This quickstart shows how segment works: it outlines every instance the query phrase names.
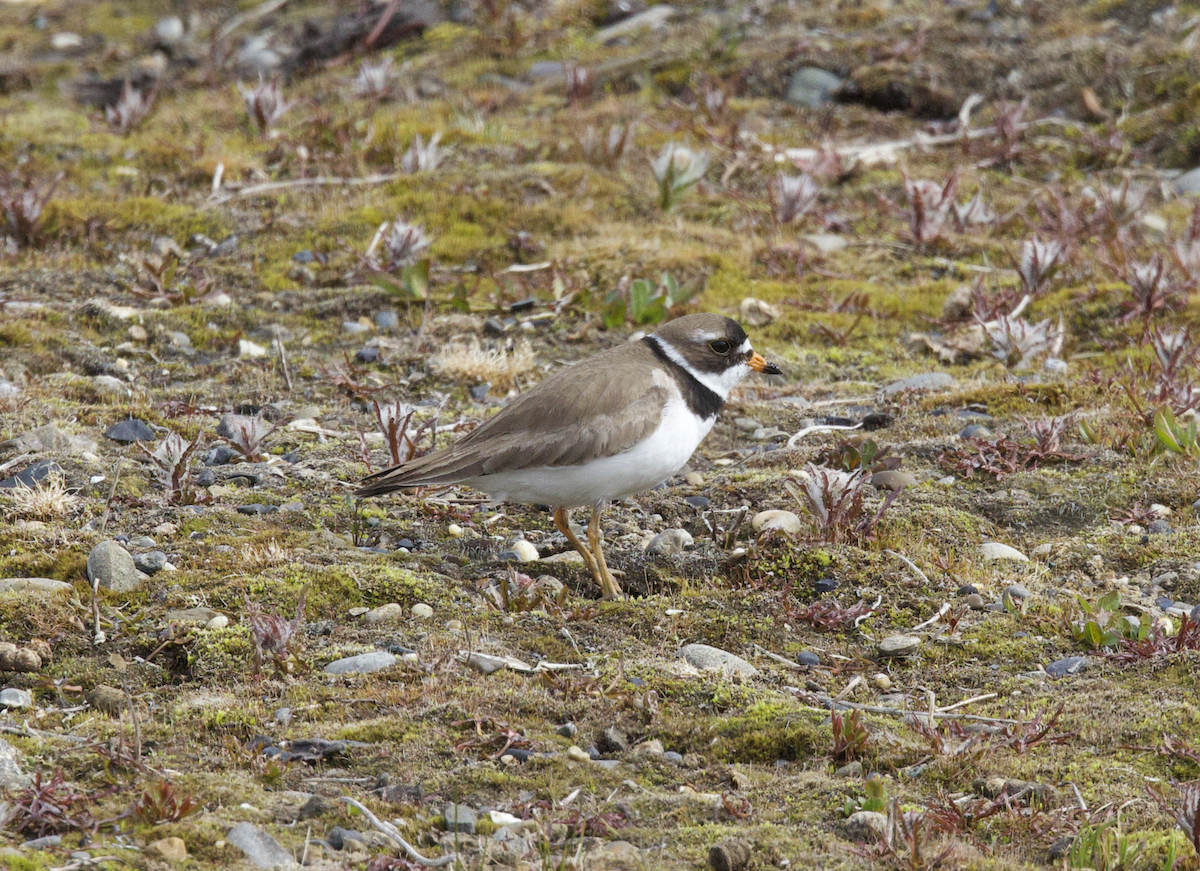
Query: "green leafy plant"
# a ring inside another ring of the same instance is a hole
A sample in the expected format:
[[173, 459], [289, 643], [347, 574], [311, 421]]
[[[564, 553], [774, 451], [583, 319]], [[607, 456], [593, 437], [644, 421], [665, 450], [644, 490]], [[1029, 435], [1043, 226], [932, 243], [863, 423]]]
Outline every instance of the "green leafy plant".
[[1100, 597], [1094, 604], [1082, 597], [1076, 597], [1082, 614], [1069, 622], [1069, 630], [1075, 640], [1094, 650], [1119, 645], [1122, 640], [1139, 641], [1144, 640], [1150, 632], [1151, 623], [1148, 617], [1139, 618], [1118, 614], [1121, 605], [1120, 594], [1116, 591], [1111, 591]]
[[1121, 831], [1117, 820], [1111, 820], [1095, 826], [1085, 826], [1075, 837], [1066, 858], [1066, 867], [1072, 869], [1093, 869], [1097, 871], [1112, 871], [1134, 867], [1144, 848], [1144, 843]]
[[606, 296], [603, 315], [605, 326], [610, 329], [617, 328], [628, 319], [640, 326], [656, 324], [664, 320], [672, 307], [687, 302], [696, 294], [696, 290], [682, 285], [669, 273], [663, 273], [656, 286], [646, 279], [636, 279], [627, 284], [623, 282]]
[[1200, 458], [1200, 442], [1198, 442], [1198, 427], [1196, 417], [1192, 416], [1186, 425], [1180, 424], [1170, 406], [1163, 405], [1155, 413], [1153, 419], [1154, 432], [1161, 450], [1189, 458]]
[[843, 814], [848, 817], [857, 812], [864, 811], [884, 812], [888, 804], [888, 797], [885, 780], [876, 771], [865, 777], [864, 788], [864, 795], [847, 799], [842, 809]]

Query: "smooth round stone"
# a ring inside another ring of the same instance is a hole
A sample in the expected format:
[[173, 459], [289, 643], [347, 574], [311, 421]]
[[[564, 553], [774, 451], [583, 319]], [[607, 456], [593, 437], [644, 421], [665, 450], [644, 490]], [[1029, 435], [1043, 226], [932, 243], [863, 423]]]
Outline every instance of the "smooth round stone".
[[432, 618], [434, 611], [430, 605], [423, 603], [418, 603], [412, 606], [411, 611], [412, 615], [420, 619], [427, 619]]
[[465, 530], [460, 525], [453, 523], [447, 527], [447, 533], [453, 538], [460, 538], [465, 534]]
[[822, 594], [832, 592], [836, 590], [838, 586], [838, 582], [836, 578], [829, 577], [819, 578], [815, 585], [815, 591]]
[[8, 687], [0, 691], [0, 706], [9, 709], [31, 708], [33, 704], [32, 696], [27, 690]]
[[372, 624], [376, 624], [386, 622], [394, 622], [400, 619], [403, 615], [403, 609], [401, 605], [393, 602], [394, 603], [388, 603], [368, 611], [362, 616], [365, 623]]
[[156, 545], [155, 539], [145, 535], [133, 538], [128, 542], [128, 546], [141, 549], [154, 548]]
[[1049, 357], [1043, 362], [1043, 367], [1046, 372], [1057, 375], [1061, 375], [1066, 374], [1069, 368], [1067, 362], [1057, 358]]
[[887, 818], [884, 814], [874, 811], [859, 811], [849, 816], [844, 825], [844, 833], [847, 839], [860, 843], [874, 843], [883, 839], [887, 830]]
[[121, 443], [131, 443], [139, 441], [150, 442], [155, 441], [157, 437], [152, 429], [144, 422], [135, 418], [128, 418], [112, 425], [105, 431], [104, 435], [111, 440]]
[[239, 356], [246, 358], [262, 358], [268, 356], [269, 352], [267, 348], [259, 344], [247, 339], [240, 339], [238, 344]]
[[1012, 560], [1024, 562], [1030, 562], [1029, 558], [1020, 551], [1005, 544], [997, 542], [986, 542], [981, 545], [981, 553], [984, 559], [989, 560]]
[[788, 103], [810, 109], [818, 108], [832, 100], [835, 93], [843, 84], [843, 80], [835, 74], [816, 67], [802, 67], [794, 72], [790, 78], [785, 93], [785, 98]]
[[1148, 524], [1147, 529], [1148, 533], [1154, 535], [1163, 535], [1170, 534], [1174, 531], [1171, 526], [1167, 521], [1160, 519], [1155, 519]]
[[791, 511], [774, 509], [758, 512], [751, 520], [751, 526], [757, 532], [772, 530], [777, 530], [790, 534], [798, 534], [803, 530], [804, 526], [798, 515]]
[[1006, 593], [1014, 599], [1026, 599], [1031, 597], [1032, 593], [1022, 585], [1018, 584], [1011, 584], [1006, 589]]
[[366, 364], [370, 364], [378, 362], [380, 354], [380, 349], [376, 346], [367, 346], [358, 350], [355, 355], [356, 362]]
[[388, 668], [394, 665], [397, 660], [397, 656], [385, 651], [374, 651], [368, 653], [342, 658], [328, 663], [324, 669], [325, 673], [337, 675], [346, 674], [365, 674]]
[[369, 327], [356, 321], [345, 321], [342, 326], [344, 332], [353, 335], [362, 334], [369, 331]]
[[682, 553], [688, 548], [693, 547], [694, 541], [690, 533], [682, 529], [668, 529], [655, 535], [647, 544], [645, 550], [652, 555], [677, 555]]
[[538, 549], [530, 542], [524, 539], [520, 539], [514, 542], [510, 550], [515, 555], [517, 560], [521, 562], [530, 562], [538, 560], [540, 556]]
[[244, 515], [251, 516], [260, 516], [269, 514], [278, 511], [277, 506], [261, 503], [252, 503], [243, 505], [237, 507], [237, 512]]
[[871, 484], [879, 489], [893, 491], [908, 487], [916, 487], [918, 483], [916, 477], [907, 472], [895, 470], [886, 470], [874, 473], [871, 477]]
[[761, 327], [768, 325], [780, 316], [778, 310], [768, 302], [754, 297], [745, 297], [739, 305], [739, 322], [750, 326]]
[[115, 540], [98, 543], [89, 554], [87, 562], [87, 574], [92, 583], [119, 592], [126, 592], [139, 586], [146, 577], [137, 568], [131, 554]]
[[18, 592], [24, 595], [35, 594], [57, 594], [70, 592], [74, 587], [69, 583], [53, 579], [41, 578], [0, 578], [0, 592]]
[[397, 329], [399, 323], [398, 314], [393, 310], [381, 310], [375, 314], [374, 321], [376, 328], [381, 331]]
[[758, 421], [749, 417], [736, 417], [733, 422], [735, 427], [744, 432], [751, 433], [762, 428], [762, 424]]
[[669, 750], [664, 752], [662, 757], [664, 761], [677, 766], [682, 765], [684, 759], [681, 753]]
[[892, 688], [893, 682], [887, 674], [883, 673], [877, 673], [871, 677], [872, 683], [880, 690], [886, 691]]
[[167, 559], [166, 554], [161, 551], [154, 550], [147, 552], [134, 555], [134, 561], [137, 569], [148, 575], [153, 575], [163, 570], [167, 563]]
[[967, 595], [964, 599], [965, 604], [972, 610], [985, 610], [986, 604], [982, 596], [978, 593], [972, 593]]
[[688, 504], [695, 508], [702, 509], [708, 508], [712, 501], [708, 497], [702, 496], [687, 496], [684, 501]]
[[1086, 667], [1087, 657], [1081, 656], [1072, 656], [1057, 660], [1047, 665], [1045, 669], [1047, 674], [1052, 677], [1060, 677], [1077, 674]]
[[229, 620], [228, 617], [222, 614], [218, 614], [209, 620], [205, 625], [206, 629], [217, 631], [227, 628], [229, 624]]
[[572, 738], [577, 734], [578, 729], [575, 723], [571, 722], [567, 722], [557, 727], [555, 731], [559, 735], [566, 738]]
[[698, 670], [719, 670], [728, 675], [736, 674], [752, 677], [758, 674], [757, 668], [744, 659], [734, 654], [706, 644], [693, 643], [685, 646], [681, 649], [681, 653], [686, 662]]
[[960, 431], [958, 435], [962, 438], [991, 438], [994, 434], [987, 426], [980, 424], [969, 424]]
[[899, 657], [913, 655], [922, 644], [922, 639], [917, 636], [898, 634], [887, 637], [879, 643], [879, 653], [885, 657]]
[[950, 374], [938, 372], [932, 372], [915, 375], [892, 383], [883, 388], [884, 393], [889, 396], [905, 392], [952, 389], [958, 385], [956, 381]]
[[805, 666], [815, 666], [820, 665], [820, 659], [818, 655], [809, 651], [802, 651], [796, 655], [795, 660], [798, 664]]
[[581, 748], [576, 745], [571, 745], [567, 751], [567, 755], [572, 761], [591, 763], [591, 758], [589, 754]]

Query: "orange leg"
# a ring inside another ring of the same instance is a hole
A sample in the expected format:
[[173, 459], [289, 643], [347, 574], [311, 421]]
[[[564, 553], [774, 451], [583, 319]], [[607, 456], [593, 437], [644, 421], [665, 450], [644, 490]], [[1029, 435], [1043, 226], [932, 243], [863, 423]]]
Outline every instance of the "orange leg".
[[588, 536], [591, 549], [597, 565], [597, 582], [601, 587], [603, 598], [608, 599], [616, 599], [623, 595], [620, 587], [607, 566], [603, 553], [602, 532], [600, 528], [600, 518], [602, 505], [598, 502], [594, 507], [588, 526]]
[[591, 552], [575, 534], [570, 528], [569, 517], [569, 510], [560, 506], [555, 511], [553, 516], [556, 527], [564, 534], [570, 544], [582, 557], [586, 566], [595, 579], [599, 579], [599, 569], [595, 558]]

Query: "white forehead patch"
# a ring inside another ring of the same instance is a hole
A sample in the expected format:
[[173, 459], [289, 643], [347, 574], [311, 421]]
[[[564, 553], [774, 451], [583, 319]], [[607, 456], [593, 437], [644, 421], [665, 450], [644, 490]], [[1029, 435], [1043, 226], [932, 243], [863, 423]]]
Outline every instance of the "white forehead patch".
[[752, 351], [752, 347], [749, 339], [747, 338], [738, 349], [740, 354], [747, 354]]

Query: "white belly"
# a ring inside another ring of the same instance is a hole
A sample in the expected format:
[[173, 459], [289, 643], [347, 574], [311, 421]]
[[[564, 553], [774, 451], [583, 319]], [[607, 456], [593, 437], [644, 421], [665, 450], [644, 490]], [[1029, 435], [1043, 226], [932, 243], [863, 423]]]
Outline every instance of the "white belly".
[[575, 507], [594, 504], [599, 501], [624, 498], [653, 488], [683, 467], [715, 423], [715, 416], [706, 420], [697, 418], [679, 397], [672, 397], [666, 406], [661, 424], [648, 438], [617, 455], [594, 460], [585, 465], [535, 468], [491, 474], [471, 479], [465, 482], [497, 501], [546, 504], [555, 507]]

